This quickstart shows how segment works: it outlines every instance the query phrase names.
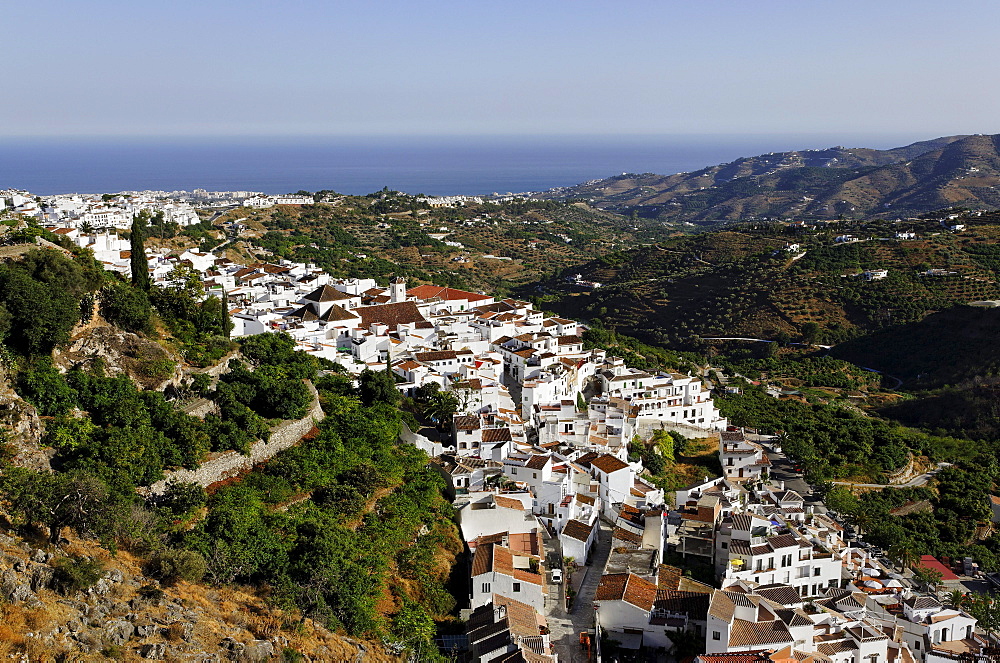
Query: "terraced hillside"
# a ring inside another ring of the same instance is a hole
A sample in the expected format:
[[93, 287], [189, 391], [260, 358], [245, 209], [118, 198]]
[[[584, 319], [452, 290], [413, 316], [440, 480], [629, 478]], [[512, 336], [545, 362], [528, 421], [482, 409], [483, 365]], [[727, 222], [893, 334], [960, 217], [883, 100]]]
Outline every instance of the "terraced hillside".
[[[906, 223], [838, 224], [837, 229], [820, 227], [805, 231], [781, 224], [768, 224], [674, 239], [651, 247], [610, 254], [546, 282], [547, 306], [565, 315], [589, 319], [651, 341], [690, 347], [696, 337], [731, 336], [833, 343], [897, 324], [918, 321], [931, 312], [974, 301], [1000, 299], [997, 281], [1000, 264], [1000, 215], [984, 215], [949, 221], [964, 221], [967, 229], [950, 233], [932, 218]], [[600, 288], [584, 290], [570, 282], [577, 272], [585, 280], [602, 283]], [[895, 239], [896, 231], [914, 231], [915, 239]], [[837, 242], [837, 236], [850, 233], [857, 242]]]
[[669, 236], [659, 223], [627, 218], [582, 204], [542, 201], [471, 204], [455, 208], [430, 208], [413, 197], [390, 191], [364, 196], [342, 196], [328, 203], [302, 207], [278, 207], [262, 210], [237, 210], [218, 221], [239, 220], [250, 227], [242, 239], [265, 250], [249, 250], [264, 259], [273, 255], [297, 261], [313, 262], [336, 276], [386, 278], [394, 274], [409, 277], [412, 282], [436, 282], [455, 287], [502, 292], [513, 286], [541, 279], [555, 269], [579, 263], [612, 251]]
[[956, 205], [982, 209], [1000, 208], [1000, 136], [976, 135], [946, 137], [889, 150], [838, 147], [822, 150], [776, 153], [746, 158], [692, 172], [673, 175], [629, 174], [547, 192], [540, 197], [559, 199], [585, 199], [599, 208], [663, 220], [703, 223], [722, 220], [750, 220], [766, 218], [801, 218], [834, 219], [842, 217], [862, 219], [883, 215], [904, 216]]

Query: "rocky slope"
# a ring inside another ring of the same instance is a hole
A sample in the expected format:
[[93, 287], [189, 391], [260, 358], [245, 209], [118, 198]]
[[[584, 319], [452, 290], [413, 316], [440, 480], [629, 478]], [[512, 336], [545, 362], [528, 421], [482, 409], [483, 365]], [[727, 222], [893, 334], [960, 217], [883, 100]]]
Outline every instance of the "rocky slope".
[[[105, 549], [80, 541], [65, 544], [61, 550], [36, 548], [26, 541], [0, 533], [0, 657], [23, 661], [153, 660], [194, 661], [257, 661], [278, 660], [382, 662], [402, 660], [381, 645], [336, 635], [308, 619], [267, 606], [260, 597], [237, 589], [208, 587], [181, 582], [175, 586], [163, 586], [144, 574], [134, 559], [126, 553], [111, 554]], [[77, 565], [97, 561], [99, 578], [85, 589], [72, 589], [60, 568], [73, 558]]]
[[39, 443], [44, 430], [36, 408], [18, 395], [10, 383], [9, 377], [4, 369], [0, 366], [0, 437], [0, 442], [5, 442], [10, 445], [13, 455], [11, 462], [20, 466], [40, 470], [50, 470], [49, 461], [50, 457]]

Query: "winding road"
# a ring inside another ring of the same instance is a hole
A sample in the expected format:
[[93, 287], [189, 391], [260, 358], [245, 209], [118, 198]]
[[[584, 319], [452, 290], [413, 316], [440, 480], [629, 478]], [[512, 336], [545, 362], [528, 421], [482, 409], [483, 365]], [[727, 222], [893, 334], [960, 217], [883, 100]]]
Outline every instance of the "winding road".
[[951, 463], [943, 462], [939, 462], [935, 469], [929, 471], [917, 476], [906, 482], [901, 484], [877, 484], [859, 483], [840, 481], [832, 481], [833, 484], [862, 488], [907, 488], [923, 486], [931, 480], [941, 470], [951, 466]]

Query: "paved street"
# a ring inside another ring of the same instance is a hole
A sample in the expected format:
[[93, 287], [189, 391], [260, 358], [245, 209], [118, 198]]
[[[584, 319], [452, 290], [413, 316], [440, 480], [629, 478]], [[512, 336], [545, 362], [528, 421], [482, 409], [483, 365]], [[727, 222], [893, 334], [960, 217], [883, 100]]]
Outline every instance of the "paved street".
[[593, 562], [588, 571], [571, 613], [565, 611], [563, 602], [556, 603], [550, 609], [547, 616], [552, 641], [561, 663], [585, 663], [587, 659], [586, 652], [580, 648], [579, 633], [594, 628], [594, 622], [592, 605], [597, 586], [611, 551], [611, 526], [599, 520], [600, 531], [594, 546]]
[[766, 452], [768, 458], [772, 463], [769, 474], [772, 481], [784, 481], [786, 489], [794, 490], [804, 497], [807, 502], [812, 502], [812, 488], [804, 479], [800, 473], [795, 472], [791, 461], [783, 454], [772, 451], [768, 449]]

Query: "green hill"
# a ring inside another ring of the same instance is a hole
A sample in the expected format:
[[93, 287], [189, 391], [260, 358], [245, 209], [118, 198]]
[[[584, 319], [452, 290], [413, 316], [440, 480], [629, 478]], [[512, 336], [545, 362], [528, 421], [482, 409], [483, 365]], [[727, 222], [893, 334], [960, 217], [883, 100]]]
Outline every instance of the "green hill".
[[[895, 325], [918, 321], [933, 312], [974, 301], [1000, 299], [997, 280], [1000, 267], [1000, 215], [965, 216], [966, 230], [948, 233], [933, 218], [896, 225], [888, 222], [844, 223], [804, 230], [781, 224], [761, 224], [673, 239], [656, 245], [607, 255], [543, 283], [548, 306], [564, 315], [593, 320], [648, 341], [690, 347], [697, 337], [733, 336], [793, 340], [803, 337], [822, 343], [835, 343]], [[578, 273], [582, 280], [602, 283], [600, 288], [584, 290], [572, 282]], [[864, 271], [888, 270], [886, 278], [868, 280]], [[896, 231], [916, 232], [916, 239], [896, 239]], [[836, 242], [839, 235], [852, 235], [858, 242]]]
[[911, 398], [881, 409], [881, 413], [912, 426], [977, 440], [1000, 440], [1000, 349], [996, 342], [1000, 327], [1000, 309], [958, 306], [929, 316], [918, 322], [891, 328], [837, 346], [832, 352], [837, 356], [859, 364], [879, 369], [902, 380], [901, 388], [915, 395]]

